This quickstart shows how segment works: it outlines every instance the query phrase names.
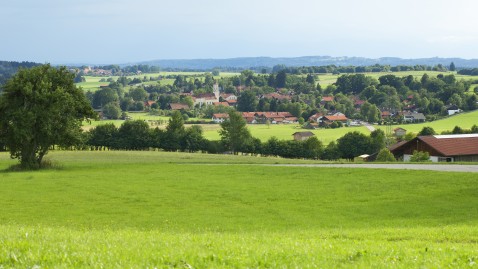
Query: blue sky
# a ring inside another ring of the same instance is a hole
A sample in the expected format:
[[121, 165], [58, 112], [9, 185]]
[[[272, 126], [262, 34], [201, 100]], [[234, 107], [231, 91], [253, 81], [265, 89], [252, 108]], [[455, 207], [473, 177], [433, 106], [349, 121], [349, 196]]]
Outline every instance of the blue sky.
[[427, 57], [445, 57], [478, 58], [478, 28], [475, 21], [478, 0], [326, 0], [243, 0], [239, 1], [219, 0], [77, 0], [73, 1], [57, 0], [1, 0], [0, 5], [0, 22], [3, 29], [0, 44], [0, 60], [9, 60], [60, 63], [122, 63], [161, 59], [224, 58], [266, 56], [275, 57], [288, 57], [318, 55], [342, 56], [422, 58]]

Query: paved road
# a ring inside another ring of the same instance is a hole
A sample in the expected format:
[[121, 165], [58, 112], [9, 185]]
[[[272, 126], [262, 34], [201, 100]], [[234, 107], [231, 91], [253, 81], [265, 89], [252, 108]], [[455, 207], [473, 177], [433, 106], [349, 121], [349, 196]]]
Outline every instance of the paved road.
[[370, 124], [371, 123], [363, 122], [364, 126], [371, 132], [375, 131], [375, 127]]
[[430, 170], [434, 171], [455, 172], [467, 172], [478, 173], [478, 165], [461, 165], [445, 164], [441, 165], [437, 164], [407, 164], [402, 164], [275, 164], [272, 166], [284, 166], [307, 167], [326, 167], [349, 168], [356, 168], [379, 169], [390, 169], [413, 170]]

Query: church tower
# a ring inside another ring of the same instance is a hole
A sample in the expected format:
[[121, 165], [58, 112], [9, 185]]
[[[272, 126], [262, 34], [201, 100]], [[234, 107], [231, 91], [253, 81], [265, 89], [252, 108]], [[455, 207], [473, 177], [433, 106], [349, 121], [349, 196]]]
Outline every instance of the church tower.
[[215, 96], [215, 97], [217, 100], [218, 103], [219, 101], [219, 95], [220, 97], [219, 87], [217, 83], [216, 82], [213, 86], [213, 92]]

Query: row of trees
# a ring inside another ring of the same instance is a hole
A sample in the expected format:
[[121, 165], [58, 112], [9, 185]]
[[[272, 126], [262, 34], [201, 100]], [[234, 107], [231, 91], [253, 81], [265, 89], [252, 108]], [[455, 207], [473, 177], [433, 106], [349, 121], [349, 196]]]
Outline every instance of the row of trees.
[[96, 150], [147, 150], [152, 148], [172, 151], [220, 153], [227, 152], [234, 154], [242, 153], [265, 156], [278, 156], [288, 158], [298, 158], [336, 160], [341, 158], [352, 159], [361, 154], [374, 153], [385, 147], [385, 135], [383, 131], [379, 130], [372, 132], [370, 136], [357, 132], [351, 132], [326, 146], [314, 136], [305, 141], [279, 140], [274, 137], [263, 143], [259, 139], [252, 137], [243, 118], [237, 112], [229, 112], [229, 119], [221, 124], [220, 141], [209, 141], [203, 137], [202, 130], [199, 126], [185, 128], [183, 119], [180, 113], [176, 111], [172, 115], [165, 130], [149, 128], [148, 124], [143, 121], [126, 121], [118, 128], [111, 124], [100, 125], [86, 134], [85, 139], [85, 145]]
[[345, 73], [360, 73], [383, 72], [389, 72], [412, 71], [449, 71], [447, 70], [453, 71], [455, 70], [454, 63], [451, 63], [449, 69], [441, 64], [436, 65], [436, 66], [418, 65], [411, 66], [407, 65], [400, 65], [396, 66], [384, 65], [377, 64], [368, 66], [338, 66], [334, 65], [320, 66], [307, 66], [295, 67], [283, 65], [275, 65], [272, 69], [272, 73], [277, 73], [281, 71], [284, 71], [290, 74], [300, 74], [319, 73], [323, 74], [328, 73], [336, 74]]

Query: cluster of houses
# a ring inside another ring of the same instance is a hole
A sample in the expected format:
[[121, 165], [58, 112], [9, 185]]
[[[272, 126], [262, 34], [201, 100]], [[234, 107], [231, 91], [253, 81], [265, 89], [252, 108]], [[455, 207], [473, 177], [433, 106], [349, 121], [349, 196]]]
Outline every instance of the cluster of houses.
[[[288, 112], [242, 112], [241, 115], [247, 123], [252, 124], [260, 123], [264, 124], [266, 123], [277, 124], [282, 123], [286, 124], [291, 123], [298, 123], [298, 118], [294, 116]], [[212, 120], [216, 123], [223, 123], [230, 116], [226, 113], [217, 113], [213, 115]]]
[[205, 93], [194, 95], [191, 93], [182, 93], [181, 95], [187, 96], [191, 96], [194, 106], [198, 106], [200, 107], [209, 105], [220, 106], [218, 105], [226, 106], [230, 106], [235, 107], [237, 102], [237, 97], [233, 94], [224, 93], [220, 93], [219, 87], [216, 83], [213, 87], [213, 93]]
[[337, 112], [336, 113], [324, 115], [323, 113], [317, 113], [309, 117], [308, 122], [305, 126], [305, 128], [310, 129], [315, 129], [321, 127], [325, 127], [329, 126], [334, 123], [339, 122], [344, 125], [350, 125], [351, 122], [343, 113]]

